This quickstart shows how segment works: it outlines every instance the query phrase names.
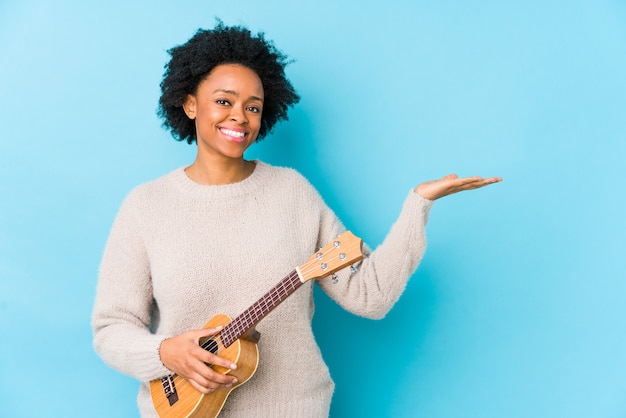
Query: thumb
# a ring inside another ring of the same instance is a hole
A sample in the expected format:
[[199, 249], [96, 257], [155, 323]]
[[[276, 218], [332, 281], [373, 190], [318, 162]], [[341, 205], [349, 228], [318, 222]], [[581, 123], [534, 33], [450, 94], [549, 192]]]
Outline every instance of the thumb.
[[200, 338], [214, 335], [220, 332], [223, 328], [223, 326], [216, 326], [218, 327], [213, 327], [200, 329], [195, 331], [195, 336], [198, 340]]

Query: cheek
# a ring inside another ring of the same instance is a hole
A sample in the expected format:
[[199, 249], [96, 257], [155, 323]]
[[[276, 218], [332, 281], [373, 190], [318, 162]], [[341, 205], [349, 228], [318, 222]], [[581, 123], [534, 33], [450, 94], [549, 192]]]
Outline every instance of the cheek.
[[225, 117], [222, 112], [219, 111], [219, 109], [211, 108], [210, 109], [206, 109], [203, 113], [203, 119], [210, 123], [213, 123], [222, 121]]
[[261, 125], [262, 119], [260, 115], [249, 121], [251, 127], [254, 127], [255, 131], [259, 132]]
[[196, 106], [197, 118], [203, 123], [209, 123], [218, 122], [226, 118], [228, 114], [225, 110], [215, 106], [204, 104]]

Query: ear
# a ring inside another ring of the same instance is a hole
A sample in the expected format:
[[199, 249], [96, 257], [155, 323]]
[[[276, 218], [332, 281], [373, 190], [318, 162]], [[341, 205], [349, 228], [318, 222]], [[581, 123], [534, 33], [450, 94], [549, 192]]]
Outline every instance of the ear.
[[193, 119], [192, 120], [196, 118], [196, 97], [192, 95], [189, 94], [183, 104], [183, 109], [189, 119]]

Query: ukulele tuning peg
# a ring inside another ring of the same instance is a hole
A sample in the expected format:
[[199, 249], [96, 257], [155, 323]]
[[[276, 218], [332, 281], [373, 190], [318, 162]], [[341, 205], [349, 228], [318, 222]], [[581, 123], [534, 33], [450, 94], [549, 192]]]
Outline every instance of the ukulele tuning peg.
[[337, 275], [333, 273], [331, 277], [332, 281], [333, 284], [337, 284], [338, 282], [338, 277]]
[[358, 268], [353, 265], [352, 264], [351, 269], [352, 273], [354, 273], [358, 272]]

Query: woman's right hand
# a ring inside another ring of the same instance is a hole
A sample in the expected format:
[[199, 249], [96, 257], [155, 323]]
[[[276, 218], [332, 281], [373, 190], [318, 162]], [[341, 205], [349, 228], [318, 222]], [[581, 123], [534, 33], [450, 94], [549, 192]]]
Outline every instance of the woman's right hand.
[[201, 338], [217, 334], [222, 327], [189, 331], [161, 342], [160, 351], [160, 358], [164, 365], [173, 372], [186, 379], [192, 386], [203, 394], [207, 394], [219, 388], [232, 386], [238, 380], [234, 377], [214, 371], [208, 364], [216, 365], [235, 370], [235, 364], [202, 348], [199, 344]]

